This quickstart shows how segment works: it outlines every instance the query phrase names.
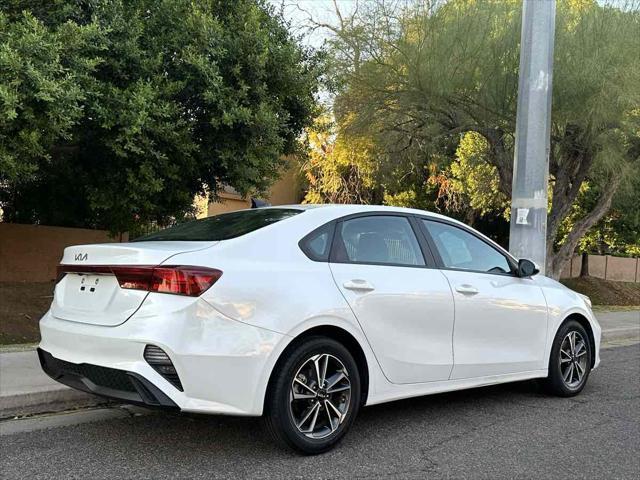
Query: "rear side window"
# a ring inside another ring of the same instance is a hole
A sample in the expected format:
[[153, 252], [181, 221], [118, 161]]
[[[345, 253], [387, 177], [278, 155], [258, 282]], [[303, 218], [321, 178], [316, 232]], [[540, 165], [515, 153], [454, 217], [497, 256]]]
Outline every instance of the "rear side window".
[[301, 240], [299, 245], [302, 250], [311, 260], [324, 262], [328, 261], [335, 224], [333, 222], [315, 230]]
[[425, 262], [417, 240], [412, 228], [407, 218], [398, 216], [392, 216], [374, 215], [376, 216], [359, 217], [343, 221], [339, 229], [335, 260], [339, 262], [375, 264], [384, 264], [402, 266], [424, 266]]
[[267, 208], [240, 211], [218, 215], [181, 224], [153, 233], [137, 239], [134, 241], [215, 241], [227, 240], [238, 237], [293, 216], [303, 212], [303, 210], [279, 208]]

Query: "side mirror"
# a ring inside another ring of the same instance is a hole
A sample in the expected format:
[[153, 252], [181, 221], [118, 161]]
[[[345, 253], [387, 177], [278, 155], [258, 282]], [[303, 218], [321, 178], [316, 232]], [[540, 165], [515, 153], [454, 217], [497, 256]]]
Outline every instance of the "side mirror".
[[517, 273], [518, 277], [530, 277], [539, 273], [539, 270], [535, 264], [535, 263], [527, 259], [520, 259], [518, 263]]

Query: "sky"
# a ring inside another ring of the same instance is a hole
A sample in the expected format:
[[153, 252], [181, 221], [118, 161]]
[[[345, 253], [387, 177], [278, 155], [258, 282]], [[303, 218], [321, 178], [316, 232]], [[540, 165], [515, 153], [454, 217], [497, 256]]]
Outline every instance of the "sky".
[[[330, 23], [334, 23], [335, 19], [335, 15], [334, 0], [268, 0], [268, 3], [272, 4], [278, 9], [284, 5], [284, 15], [291, 23], [293, 28], [305, 33], [309, 32], [307, 28], [309, 15], [311, 15], [315, 21]], [[325, 29], [317, 29], [305, 37], [305, 42], [310, 46], [317, 48], [321, 46], [328, 36], [328, 31]], [[338, 7], [343, 14], [351, 14], [356, 3], [356, 0], [335, 0]]]
[[[358, 1], [362, 4], [368, 2], [366, 0], [266, 0], [278, 9], [283, 5], [285, 18], [291, 21], [293, 28], [301, 32], [308, 32], [307, 28], [309, 15], [311, 15], [317, 21], [329, 23], [335, 23], [335, 13], [334, 1], [344, 16], [352, 12], [355, 6]], [[320, 47], [329, 36], [329, 32], [325, 29], [317, 29], [305, 37], [305, 41], [308, 45], [316, 48]], [[596, 0], [601, 4], [606, 4], [616, 6], [623, 8], [632, 4], [637, 4], [639, 0]]]

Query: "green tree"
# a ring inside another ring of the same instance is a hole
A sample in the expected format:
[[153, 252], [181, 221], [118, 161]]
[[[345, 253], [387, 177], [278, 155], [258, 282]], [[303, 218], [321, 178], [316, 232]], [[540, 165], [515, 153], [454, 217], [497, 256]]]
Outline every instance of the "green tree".
[[242, 193], [264, 191], [279, 173], [282, 156], [299, 150], [299, 135], [313, 120], [320, 72], [318, 55], [302, 47], [289, 31], [287, 23], [261, 0], [202, 0], [94, 0], [83, 2], [71, 0], [8, 0], [0, 12], [0, 205], [7, 221], [107, 228], [124, 232], [137, 222], [165, 222], [190, 210], [194, 195], [208, 191], [214, 195], [221, 184], [230, 184]]
[[327, 113], [318, 117], [314, 126], [307, 131], [309, 151], [301, 168], [307, 182], [307, 191], [304, 199], [304, 203], [354, 203], [369, 204], [380, 200], [380, 189], [376, 184], [377, 167], [371, 160], [374, 156], [372, 152], [373, 146], [371, 140], [367, 137], [344, 134], [345, 124], [337, 125]]
[[[383, 163], [389, 161], [408, 171], [432, 177], [434, 163], [451, 176], [457, 145], [471, 132], [482, 137], [486, 145], [482, 160], [496, 172], [498, 190], [507, 200], [511, 195], [518, 74], [521, 2], [514, 0], [453, 0], [446, 2], [370, 2], [345, 20], [342, 14], [332, 41], [341, 88], [335, 100], [336, 117], [356, 115], [350, 123], [354, 132], [373, 137]], [[608, 213], [618, 192], [625, 189], [638, 173], [638, 130], [633, 118], [640, 105], [640, 10], [636, 1], [610, 7], [591, 0], [576, 1], [559, 1], [556, 24], [550, 166], [552, 199], [548, 220], [548, 250], [547, 273], [557, 278], [582, 237]], [[585, 182], [597, 194], [589, 204], [585, 203], [580, 216], [573, 218], [571, 232], [560, 233], [563, 222], [570, 215]], [[483, 193], [471, 184], [475, 177], [466, 175], [462, 179], [470, 208], [481, 208], [470, 194]], [[429, 180], [413, 174], [401, 177], [415, 183], [400, 190], [418, 192]]]
[[490, 154], [490, 148], [488, 143], [482, 135], [472, 131], [463, 135], [456, 151], [455, 158], [437, 178], [440, 188], [439, 197], [447, 211], [466, 211], [466, 222], [472, 225], [476, 215], [503, 214], [509, 211], [508, 199], [500, 188], [500, 183], [497, 168], [488, 161]]
[[[639, 257], [640, 253], [640, 210], [637, 205], [640, 188], [640, 177], [636, 177], [631, 186], [618, 192], [609, 212], [581, 238], [576, 249], [576, 253], [581, 253]], [[570, 234], [576, 220], [585, 216], [585, 210], [589, 210], [600, 195], [589, 183], [584, 182], [577, 201], [573, 206], [570, 214], [564, 220], [559, 230], [560, 239]]]

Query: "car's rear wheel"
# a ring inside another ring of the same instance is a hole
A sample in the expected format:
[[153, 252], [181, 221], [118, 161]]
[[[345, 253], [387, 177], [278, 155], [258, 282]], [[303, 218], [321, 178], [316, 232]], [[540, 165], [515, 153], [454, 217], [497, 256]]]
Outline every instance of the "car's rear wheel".
[[341, 439], [348, 430], [359, 410], [361, 389], [358, 368], [352, 356], [344, 346], [335, 340], [324, 337], [310, 337], [292, 349], [278, 366], [270, 385], [266, 404], [265, 421], [268, 429], [279, 443], [306, 454], [317, 454], [329, 450]]
[[574, 320], [569, 320], [560, 327], [553, 342], [549, 366], [549, 375], [545, 382], [546, 389], [553, 394], [566, 397], [576, 395], [581, 392], [586, 384], [591, 369], [592, 357], [592, 351], [587, 332], [581, 324]]

